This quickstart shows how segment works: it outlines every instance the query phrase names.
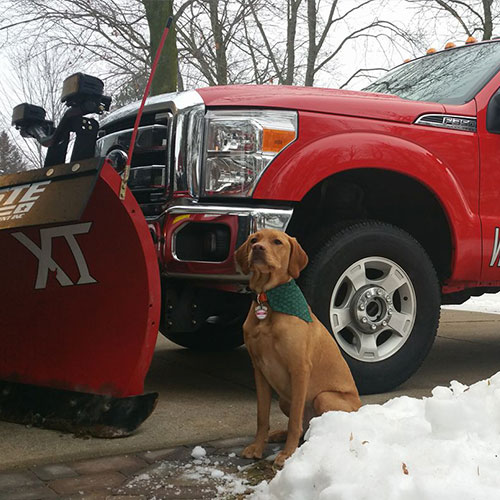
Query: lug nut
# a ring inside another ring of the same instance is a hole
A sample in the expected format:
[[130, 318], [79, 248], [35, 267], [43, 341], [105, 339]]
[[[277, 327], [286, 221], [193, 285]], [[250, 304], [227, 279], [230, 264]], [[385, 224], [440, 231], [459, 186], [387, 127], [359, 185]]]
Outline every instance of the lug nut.
[[364, 317], [361, 319], [362, 323], [367, 323], [367, 319], [368, 318]]
[[371, 292], [367, 292], [366, 295], [367, 298], [371, 298], [372, 295]]
[[378, 289], [377, 292], [378, 295], [382, 295], [382, 290]]
[[371, 327], [372, 330], [376, 330], [377, 326], [376, 328], [376, 325], [373, 324]]
[[382, 324], [384, 327], [387, 326], [387, 321], [383, 321]]
[[387, 299], [387, 303], [392, 304], [392, 300], [389, 296]]
[[359, 306], [359, 310], [363, 311], [365, 308], [364, 304], [360, 304]]
[[392, 307], [391, 309], [390, 307], [388, 310], [388, 315], [392, 315], [393, 311]]

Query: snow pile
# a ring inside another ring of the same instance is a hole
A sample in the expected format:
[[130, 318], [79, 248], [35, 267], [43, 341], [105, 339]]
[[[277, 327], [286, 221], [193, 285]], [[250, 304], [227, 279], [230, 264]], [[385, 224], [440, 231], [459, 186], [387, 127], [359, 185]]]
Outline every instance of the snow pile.
[[417, 399], [406, 397], [396, 398], [382, 405], [365, 405], [357, 413], [331, 412], [312, 420], [304, 445], [286, 462], [284, 467], [270, 483], [262, 482], [251, 498], [255, 500], [372, 500], [376, 498], [387, 500], [490, 500], [500, 498], [500, 372], [489, 380], [478, 382], [469, 388], [455, 381], [449, 387], [436, 387], [431, 398]]
[[458, 305], [452, 305], [442, 306], [446, 309], [472, 311], [495, 314], [500, 314], [500, 294], [484, 294], [478, 297], [472, 297], [462, 304]]

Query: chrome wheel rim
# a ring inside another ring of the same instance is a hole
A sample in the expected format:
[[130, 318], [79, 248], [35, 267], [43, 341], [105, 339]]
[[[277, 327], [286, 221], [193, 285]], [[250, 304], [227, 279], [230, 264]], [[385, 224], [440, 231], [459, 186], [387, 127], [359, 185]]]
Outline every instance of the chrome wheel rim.
[[374, 256], [359, 260], [350, 266], [341, 276], [334, 288], [330, 302], [330, 320], [333, 334], [340, 347], [352, 358], [365, 362], [377, 362], [389, 358], [401, 349], [410, 336], [415, 321], [417, 308], [414, 286], [405, 271], [395, 262], [387, 258]]

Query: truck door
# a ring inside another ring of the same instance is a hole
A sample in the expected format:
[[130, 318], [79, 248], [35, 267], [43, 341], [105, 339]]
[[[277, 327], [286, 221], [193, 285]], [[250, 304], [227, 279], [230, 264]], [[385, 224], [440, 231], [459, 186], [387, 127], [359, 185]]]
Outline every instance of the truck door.
[[477, 110], [477, 131], [479, 139], [480, 161], [480, 205], [479, 209], [481, 222], [482, 238], [482, 263], [481, 282], [486, 285], [500, 285], [500, 90], [500, 74], [497, 74], [483, 89], [476, 97]]

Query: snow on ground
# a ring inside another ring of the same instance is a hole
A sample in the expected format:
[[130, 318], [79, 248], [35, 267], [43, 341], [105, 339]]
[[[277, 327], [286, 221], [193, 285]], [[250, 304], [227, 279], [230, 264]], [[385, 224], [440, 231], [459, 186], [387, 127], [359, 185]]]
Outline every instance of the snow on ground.
[[484, 294], [479, 297], [473, 297], [468, 300], [462, 304], [458, 305], [444, 306], [445, 309], [458, 310], [475, 311], [479, 312], [500, 314], [500, 294]]
[[[372, 500], [376, 498], [387, 500], [494, 500], [500, 499], [500, 372], [491, 378], [468, 387], [453, 380], [449, 387], [435, 387], [430, 398], [417, 399], [406, 397], [395, 398], [382, 405], [365, 405], [356, 413], [330, 412], [312, 420], [304, 443], [271, 482], [262, 482], [250, 498], [254, 500]], [[487, 294], [470, 300], [459, 306], [447, 306], [447, 308], [500, 314], [500, 294]]]
[[330, 412], [312, 420], [305, 442], [270, 483], [262, 482], [250, 498], [254, 500], [372, 500], [376, 498], [387, 500], [493, 500], [500, 498], [500, 372], [491, 378], [468, 387], [455, 381], [448, 387], [435, 387], [430, 398], [417, 399], [404, 396], [391, 400], [383, 405], [365, 405], [357, 413]]

